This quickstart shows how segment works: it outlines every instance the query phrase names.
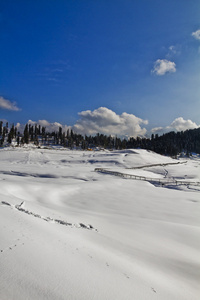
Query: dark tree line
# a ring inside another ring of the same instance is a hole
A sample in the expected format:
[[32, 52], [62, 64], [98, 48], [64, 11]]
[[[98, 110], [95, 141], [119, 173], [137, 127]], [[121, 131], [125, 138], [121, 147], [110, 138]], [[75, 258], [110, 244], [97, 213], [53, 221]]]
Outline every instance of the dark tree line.
[[138, 148], [151, 150], [160, 154], [176, 157], [180, 153], [184, 151], [189, 156], [192, 152], [200, 154], [200, 128], [178, 132], [170, 132], [160, 136], [152, 134], [151, 138], [141, 138], [141, 137], [125, 139], [120, 139], [120, 138], [97, 133], [95, 136], [90, 136], [78, 134], [68, 129], [67, 132], [63, 132], [62, 127], [59, 127], [58, 131], [48, 132], [45, 127], [41, 127], [40, 125], [36, 125], [26, 124], [23, 133], [18, 132], [13, 123], [9, 129], [8, 122], [4, 126], [2, 121], [0, 121], [0, 146], [2, 146], [6, 143], [11, 144], [14, 140], [18, 146], [29, 143], [33, 143], [37, 146], [42, 145], [59, 145], [65, 147], [72, 148], [76, 147], [85, 150], [85, 149], [97, 147], [109, 149], [123, 149]]

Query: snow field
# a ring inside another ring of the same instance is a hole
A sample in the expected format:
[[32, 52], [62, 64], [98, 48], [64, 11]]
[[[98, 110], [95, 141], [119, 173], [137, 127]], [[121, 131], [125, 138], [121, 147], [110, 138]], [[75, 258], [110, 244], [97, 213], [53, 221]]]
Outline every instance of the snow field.
[[[146, 165], [172, 163], [177, 161], [143, 150], [86, 152], [80, 151], [36, 149], [23, 149], [0, 149], [0, 224], [1, 228], [0, 247], [0, 299], [84, 299], [120, 299], [181, 299], [199, 299], [199, 269], [200, 229], [199, 190], [183, 187], [179, 189], [156, 187], [150, 183], [120, 178], [94, 172], [95, 167], [114, 168], [122, 171], [135, 167]], [[129, 171], [143, 175], [151, 172], [156, 178], [161, 176], [190, 178], [200, 181], [198, 158], [184, 164], [159, 166]], [[91, 224], [97, 231], [75, 226], [64, 226], [50, 220], [45, 222], [46, 217], [76, 224]], [[22, 207], [33, 214], [32, 215], [15, 208], [23, 202]], [[35, 213], [43, 218], [34, 217]]]

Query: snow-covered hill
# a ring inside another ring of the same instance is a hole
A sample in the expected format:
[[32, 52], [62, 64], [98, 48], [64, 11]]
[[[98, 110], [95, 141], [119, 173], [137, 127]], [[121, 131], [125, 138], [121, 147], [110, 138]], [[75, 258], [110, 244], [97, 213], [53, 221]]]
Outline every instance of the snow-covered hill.
[[181, 180], [200, 181], [200, 162], [198, 158], [186, 161], [182, 159], [183, 164], [175, 164], [176, 160], [143, 150], [109, 151], [73, 151], [62, 149], [5, 148], [0, 150], [0, 224], [1, 228], [0, 239], [0, 300], [50, 299], [71, 300], [107, 299], [112, 300], [153, 299], [194, 300], [200, 297], [199, 286], [200, 214], [200, 188], [196, 186], [155, 186], [147, 181], [138, 181], [95, 172], [95, 168], [103, 168], [142, 176], [160, 178], [175, 178]]

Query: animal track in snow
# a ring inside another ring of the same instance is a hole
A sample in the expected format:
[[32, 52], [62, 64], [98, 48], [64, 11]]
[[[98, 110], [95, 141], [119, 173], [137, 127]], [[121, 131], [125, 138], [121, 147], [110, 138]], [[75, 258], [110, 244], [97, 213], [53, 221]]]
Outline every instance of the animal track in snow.
[[130, 277], [125, 273], [123, 273], [126, 278], [129, 279]]
[[70, 223], [63, 220], [50, 218], [51, 217], [44, 217], [40, 215], [28, 210], [24, 208], [25, 204], [25, 202], [24, 201], [18, 205], [12, 205], [9, 203], [5, 201], [1, 201], [1, 204], [6, 206], [10, 206], [11, 208], [16, 209], [21, 212], [25, 213], [29, 215], [31, 215], [37, 218], [39, 218], [45, 221], [55, 223], [62, 225], [73, 227], [80, 228], [97, 231], [97, 229], [96, 229], [91, 225], [90, 224], [86, 225], [82, 223]]
[[21, 242], [21, 240], [19, 238], [15, 244], [10, 244], [12, 245], [8, 246], [5, 248], [0, 249], [0, 252], [3, 253], [3, 252], [12, 250], [16, 247], [20, 246], [24, 246], [24, 242]]

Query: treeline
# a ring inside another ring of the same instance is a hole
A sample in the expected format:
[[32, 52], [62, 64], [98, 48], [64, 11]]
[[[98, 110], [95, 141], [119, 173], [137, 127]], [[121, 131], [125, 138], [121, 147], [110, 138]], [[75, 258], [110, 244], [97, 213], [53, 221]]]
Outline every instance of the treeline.
[[99, 134], [99, 133], [94, 136], [90, 136], [78, 134], [68, 129], [67, 132], [63, 132], [62, 127], [59, 127], [58, 131], [48, 132], [45, 127], [35, 124], [37, 125], [26, 124], [23, 133], [20, 133], [13, 124], [9, 127], [7, 122], [5, 125], [0, 120], [0, 146], [13, 143], [17, 146], [19, 146], [30, 143], [34, 143], [37, 147], [41, 145], [46, 146], [58, 145], [70, 148], [87, 149], [91, 149], [97, 147], [107, 149], [123, 149], [138, 148], [151, 150], [160, 154], [176, 157], [180, 153], [184, 151], [188, 156], [193, 152], [200, 154], [200, 128], [178, 132], [170, 132], [160, 136], [152, 134], [151, 138], [143, 138], [139, 137], [135, 138], [123, 139], [109, 135]]

